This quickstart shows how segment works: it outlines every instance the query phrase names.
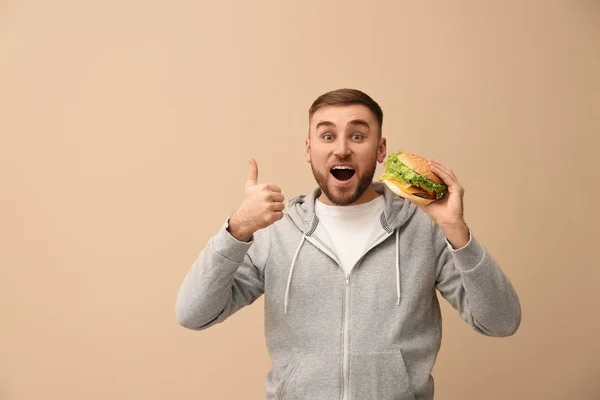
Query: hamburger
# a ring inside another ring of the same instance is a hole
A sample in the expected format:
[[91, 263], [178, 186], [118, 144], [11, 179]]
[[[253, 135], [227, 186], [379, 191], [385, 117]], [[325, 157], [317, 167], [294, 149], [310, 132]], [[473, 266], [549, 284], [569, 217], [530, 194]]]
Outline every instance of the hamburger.
[[447, 189], [447, 185], [435, 174], [430, 170], [427, 158], [414, 153], [399, 151], [390, 155], [384, 162], [385, 170], [379, 181], [386, 184], [395, 194], [413, 202], [418, 205], [427, 205], [441, 198], [445, 193]]

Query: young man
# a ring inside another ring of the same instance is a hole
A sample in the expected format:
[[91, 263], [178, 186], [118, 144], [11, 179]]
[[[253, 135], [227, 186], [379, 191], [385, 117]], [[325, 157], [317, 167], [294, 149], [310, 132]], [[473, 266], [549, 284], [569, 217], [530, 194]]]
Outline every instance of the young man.
[[383, 163], [386, 153], [386, 139], [382, 137], [383, 114], [378, 104], [366, 94], [357, 90], [344, 89], [322, 94], [309, 110], [309, 134], [304, 152], [319, 186], [309, 196], [301, 195], [289, 201], [284, 213], [284, 197], [276, 185], [259, 183], [256, 162], [251, 158], [244, 199], [239, 207], [206, 246], [185, 277], [178, 294], [176, 310], [179, 323], [189, 329], [202, 330], [219, 323], [265, 293], [265, 332], [272, 368], [265, 380], [266, 399], [312, 400], [433, 399], [434, 383], [431, 373], [441, 342], [441, 316], [436, 289], [476, 331], [488, 336], [507, 336], [515, 333], [520, 323], [521, 311], [518, 297], [511, 284], [492, 257], [470, 232], [463, 218], [463, 189], [452, 171], [434, 160], [429, 166], [448, 186], [448, 195], [427, 206], [419, 206], [394, 194], [382, 183], [372, 182], [377, 162]]

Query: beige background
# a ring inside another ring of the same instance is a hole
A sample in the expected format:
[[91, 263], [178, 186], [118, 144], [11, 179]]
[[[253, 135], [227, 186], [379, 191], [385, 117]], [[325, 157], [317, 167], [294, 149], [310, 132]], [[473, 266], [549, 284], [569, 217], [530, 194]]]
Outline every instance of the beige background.
[[311, 190], [315, 183], [303, 156], [308, 106], [320, 93], [342, 87], [360, 88], [373, 96], [384, 107], [384, 131], [390, 150], [405, 149], [438, 158], [453, 168], [466, 188], [466, 214], [473, 231], [495, 256], [517, 289], [523, 305], [523, 323], [515, 336], [498, 340], [475, 334], [444, 301], [444, 340], [434, 373], [439, 400], [522, 399], [600, 399], [600, 383], [598, 226], [600, 118], [600, 2], [592, 0], [552, 1], [337, 1], [147, 1], [3, 0], [0, 11], [0, 400], [190, 399], [261, 399], [263, 375], [270, 369], [263, 338], [262, 300], [208, 331], [197, 333], [177, 326], [173, 307], [178, 285], [206, 242], [241, 201], [248, 156], [257, 158], [260, 180], [278, 183], [288, 197]]

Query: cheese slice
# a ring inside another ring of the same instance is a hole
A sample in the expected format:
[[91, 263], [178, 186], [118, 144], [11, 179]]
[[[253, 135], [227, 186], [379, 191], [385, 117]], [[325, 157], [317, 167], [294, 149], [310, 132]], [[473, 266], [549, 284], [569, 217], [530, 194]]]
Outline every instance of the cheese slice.
[[409, 194], [413, 194], [426, 192], [423, 189], [419, 188], [405, 182], [404, 182], [389, 178], [384, 178], [392, 182], [396, 185], [403, 191]]

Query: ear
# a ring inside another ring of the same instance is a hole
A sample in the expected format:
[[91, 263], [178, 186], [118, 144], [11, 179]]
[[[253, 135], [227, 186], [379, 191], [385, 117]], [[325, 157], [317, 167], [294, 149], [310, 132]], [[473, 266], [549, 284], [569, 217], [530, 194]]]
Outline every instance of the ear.
[[310, 137], [307, 137], [307, 138], [305, 142], [305, 158], [307, 163], [311, 163], [310, 148]]
[[386, 153], [387, 144], [386, 142], [386, 138], [382, 137], [380, 140], [378, 150], [377, 156], [377, 160], [379, 163], [383, 163], [385, 159]]

